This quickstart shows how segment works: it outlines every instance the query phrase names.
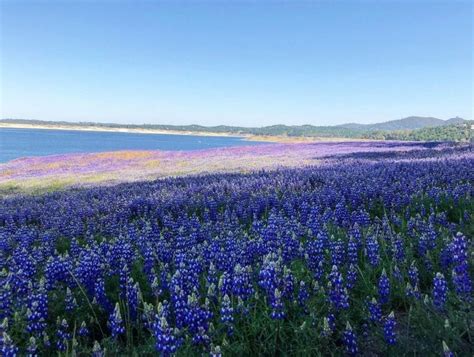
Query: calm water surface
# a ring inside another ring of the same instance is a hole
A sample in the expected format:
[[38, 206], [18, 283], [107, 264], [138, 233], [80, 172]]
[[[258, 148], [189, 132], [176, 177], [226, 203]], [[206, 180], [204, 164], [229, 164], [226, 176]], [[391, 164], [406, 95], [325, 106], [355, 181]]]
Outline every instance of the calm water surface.
[[0, 162], [6, 162], [10, 160], [22, 157], [53, 155], [57, 154], [99, 152], [123, 150], [191, 150], [222, 147], [258, 145], [260, 142], [245, 141], [237, 137], [222, 137], [179, 135], [106, 132], [63, 130], [28, 129], [0, 128]]

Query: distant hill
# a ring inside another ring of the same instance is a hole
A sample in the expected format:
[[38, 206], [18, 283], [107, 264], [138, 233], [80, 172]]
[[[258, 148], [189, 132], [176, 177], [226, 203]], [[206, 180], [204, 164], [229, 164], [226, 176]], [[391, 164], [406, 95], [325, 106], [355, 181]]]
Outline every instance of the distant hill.
[[410, 130], [375, 131], [366, 132], [361, 137], [369, 139], [392, 140], [426, 141], [443, 141], [466, 142], [473, 142], [474, 138], [473, 133], [474, 121], [462, 120], [464, 121], [453, 120], [451, 124], [433, 127], [427, 127], [418, 129]]
[[347, 128], [352, 130], [369, 131], [373, 131], [384, 130], [388, 131], [393, 130], [412, 130], [425, 128], [430, 127], [436, 127], [448, 125], [453, 124], [460, 124], [465, 122], [467, 120], [457, 117], [446, 120], [444, 120], [432, 117], [425, 117], [411, 116], [406, 118], [373, 124], [358, 124], [354, 123], [346, 124], [339, 125], [339, 127]]
[[[223, 125], [210, 127], [198, 125], [174, 125], [144, 124], [140, 125], [130, 124], [101, 123], [85, 122], [73, 123], [61, 121], [46, 121], [23, 119], [6, 119], [0, 120], [0, 123], [21, 124], [55, 126], [53, 125], [91, 127], [137, 129], [168, 130], [186, 132], [219, 133], [242, 135], [286, 136], [297, 137], [332, 137], [355, 138], [369, 138], [378, 137], [385, 138], [391, 133], [400, 137], [408, 137], [407, 133], [419, 130], [431, 128], [453, 127], [449, 130], [437, 130], [438, 136], [442, 136], [442, 133], [451, 133], [461, 127], [459, 126], [470, 122], [464, 119], [457, 117], [446, 120], [430, 117], [422, 117], [412, 116], [406, 118], [373, 124], [361, 124], [353, 123], [331, 126], [323, 126], [303, 125], [297, 126], [279, 125], [275, 125], [263, 127], [240, 127]], [[452, 140], [448, 138], [445, 140]]]

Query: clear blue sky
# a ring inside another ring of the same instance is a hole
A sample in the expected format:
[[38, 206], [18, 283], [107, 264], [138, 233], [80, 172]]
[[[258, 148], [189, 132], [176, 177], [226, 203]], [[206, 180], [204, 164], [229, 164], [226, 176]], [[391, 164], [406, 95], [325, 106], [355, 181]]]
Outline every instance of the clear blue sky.
[[327, 125], [349, 122], [368, 123], [395, 119], [411, 115], [434, 116], [446, 119], [457, 115], [471, 119], [473, 107], [473, 6], [471, 1], [382, 1], [258, 2], [248, 1], [236, 2], [212, 1], [208, 2], [42, 1], [29, 2], [2, 0], [1, 9], [1, 117], [52, 120], [183, 124], [263, 126], [277, 123]]

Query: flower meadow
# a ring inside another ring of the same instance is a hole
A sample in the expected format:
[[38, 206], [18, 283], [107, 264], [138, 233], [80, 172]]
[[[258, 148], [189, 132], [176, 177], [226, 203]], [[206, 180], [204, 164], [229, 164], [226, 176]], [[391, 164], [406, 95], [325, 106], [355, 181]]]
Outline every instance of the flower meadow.
[[471, 356], [474, 352], [473, 267], [474, 157], [471, 146], [429, 145], [413, 150], [387, 144], [386, 150], [325, 153], [318, 165], [236, 173], [213, 173], [105, 186], [74, 188], [37, 195], [11, 195], [0, 200], [0, 347], [3, 356], [83, 355], [102, 356], [132, 355], [287, 356], [331, 355], [370, 356], [406, 354], [424, 356]]
[[[220, 172], [239, 172], [244, 173], [262, 169], [270, 170], [280, 167], [300, 167], [319, 163], [324, 160], [331, 159], [336, 155], [353, 155], [357, 153], [381, 154], [395, 151], [402, 152], [417, 150], [427, 150], [432, 144], [412, 142], [318, 142], [302, 144], [263, 144], [252, 146], [233, 147], [188, 151], [162, 151], [158, 150], [140, 151], [124, 151], [76, 154], [69, 154], [20, 158], [0, 165], [0, 192], [23, 191], [42, 192], [51, 188], [78, 187], [136, 181], [153, 180], [157, 178]], [[446, 144], [436, 144], [435, 149], [443, 148]]]

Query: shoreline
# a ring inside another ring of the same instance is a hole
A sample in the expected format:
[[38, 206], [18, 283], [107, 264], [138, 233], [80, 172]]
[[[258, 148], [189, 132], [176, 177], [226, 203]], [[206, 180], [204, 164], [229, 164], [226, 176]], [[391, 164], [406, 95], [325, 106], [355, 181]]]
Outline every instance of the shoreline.
[[244, 141], [279, 143], [291, 144], [293, 143], [330, 142], [356, 142], [375, 141], [370, 139], [335, 137], [298, 137], [262, 135], [225, 133], [169, 130], [129, 128], [112, 128], [96, 126], [62, 125], [43, 125], [27, 124], [5, 123], [0, 123], [0, 128], [13, 129], [28, 129], [74, 131], [104, 132], [119, 133], [151, 134], [172, 135], [198, 136], [219, 137], [229, 137], [240, 138]]
[[23, 129], [57, 130], [85, 131], [98, 132], [114, 132], [125, 133], [148, 134], [182, 135], [205, 136], [209, 136], [213, 137], [217, 136], [226, 137], [237, 137], [246, 138], [247, 136], [243, 135], [226, 133], [204, 132], [183, 131], [171, 130], [146, 129], [130, 128], [112, 128], [96, 126], [63, 125], [48, 125], [22, 124], [0, 123], [0, 128]]

